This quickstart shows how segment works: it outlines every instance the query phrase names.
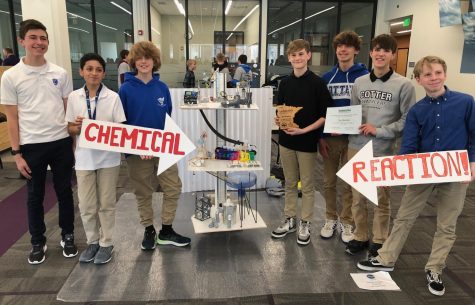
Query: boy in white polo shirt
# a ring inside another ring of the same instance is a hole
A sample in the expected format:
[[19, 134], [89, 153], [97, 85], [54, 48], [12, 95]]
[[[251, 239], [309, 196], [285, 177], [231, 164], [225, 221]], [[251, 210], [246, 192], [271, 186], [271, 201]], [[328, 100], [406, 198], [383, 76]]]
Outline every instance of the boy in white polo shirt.
[[[115, 221], [116, 188], [120, 166], [121, 153], [76, 147], [75, 152], [75, 165], [78, 187], [79, 208], [87, 239], [88, 247], [80, 254], [79, 262], [89, 262], [94, 261], [95, 264], [104, 264], [110, 261], [112, 257], [113, 245], [112, 239]], [[66, 117], [68, 124], [68, 130], [71, 136], [80, 136], [83, 118], [120, 123], [126, 121], [121, 101], [117, 93], [112, 91], [102, 84], [105, 74], [106, 63], [102, 57], [94, 53], [87, 53], [80, 60], [80, 75], [85, 79], [85, 86], [72, 92], [69, 96]]]
[[73, 162], [72, 140], [67, 131], [67, 126], [64, 118], [67, 98], [72, 89], [72, 83], [65, 70], [47, 61], [44, 56], [48, 49], [49, 41], [45, 26], [37, 20], [29, 19], [20, 23], [19, 42], [25, 49], [26, 56], [22, 58], [18, 64], [4, 73], [1, 80], [0, 101], [4, 105], [7, 116], [7, 124], [14, 157], [18, 170], [27, 180], [28, 193], [27, 204], [29, 229], [32, 247], [28, 260], [30, 264], [40, 264], [45, 260], [46, 244], [43, 200], [45, 193], [45, 184], [48, 164], [51, 168], [55, 191], [58, 199], [59, 217], [62, 239], [60, 243], [65, 257], [75, 257], [78, 252], [74, 242], [74, 211], [71, 181]]

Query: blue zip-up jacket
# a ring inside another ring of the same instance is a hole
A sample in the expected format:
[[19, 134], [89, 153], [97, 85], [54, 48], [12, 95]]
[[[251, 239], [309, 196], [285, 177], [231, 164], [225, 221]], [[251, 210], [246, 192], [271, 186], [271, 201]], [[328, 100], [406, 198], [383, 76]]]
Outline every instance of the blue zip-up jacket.
[[351, 92], [353, 85], [354, 81], [359, 77], [365, 75], [369, 73], [367, 69], [364, 64], [359, 63], [355, 63], [349, 70], [344, 72], [340, 69], [338, 63], [329, 71], [323, 74], [322, 78], [326, 83], [334, 102], [332, 106], [334, 107], [349, 106], [351, 99]]
[[245, 64], [240, 64], [236, 69], [233, 79], [234, 80], [231, 80], [232, 85], [234, 86], [243, 79], [243, 75], [246, 74], [250, 74], [251, 68], [249, 65]]
[[166, 84], [159, 79], [159, 74], [154, 74], [152, 79], [146, 84], [135, 76], [135, 72], [127, 72], [125, 75], [125, 80], [119, 91], [119, 95], [121, 99], [127, 120], [126, 124], [163, 130], [167, 112], [171, 117], [172, 107], [172, 103], [169, 89]]
[[427, 96], [418, 102], [409, 110], [404, 127], [400, 154], [406, 154], [456, 150], [468, 150], [468, 153], [470, 162], [475, 162], [475, 102], [473, 97], [467, 94], [449, 90], [446, 86], [446, 91], [443, 95], [435, 99]]
[[[322, 78], [325, 82], [332, 97], [333, 101], [330, 107], [335, 107], [350, 106], [351, 98], [351, 91], [355, 80], [359, 77], [368, 74], [369, 72], [364, 64], [360, 63], [356, 63], [346, 71], [340, 70], [338, 63], [329, 71], [323, 74]], [[331, 136], [328, 134], [323, 134], [323, 137]]]

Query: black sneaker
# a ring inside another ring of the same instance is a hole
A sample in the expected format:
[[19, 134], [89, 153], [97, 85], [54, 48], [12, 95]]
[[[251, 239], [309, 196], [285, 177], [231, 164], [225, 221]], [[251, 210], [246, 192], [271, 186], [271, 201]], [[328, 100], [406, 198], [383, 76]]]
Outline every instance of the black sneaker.
[[47, 248], [46, 244], [44, 245], [38, 244], [36, 245], [32, 245], [32, 249], [29, 255], [28, 260], [29, 264], [35, 265], [37, 264], [41, 264], [45, 259], [45, 254], [47, 250]]
[[74, 236], [71, 232], [71, 234], [65, 234], [64, 238], [60, 241], [60, 244], [63, 249], [63, 256], [69, 258], [76, 256], [78, 254], [78, 250], [74, 242]]
[[183, 247], [188, 245], [191, 243], [191, 239], [187, 237], [182, 236], [177, 233], [172, 229], [170, 233], [166, 234], [162, 233], [162, 231], [160, 231], [158, 236], [157, 239], [157, 244], [162, 245], [173, 245], [179, 247]]
[[433, 295], [440, 296], [444, 295], [445, 291], [445, 288], [441, 278], [441, 275], [437, 273], [427, 270], [426, 272], [426, 276], [428, 283], [428, 288], [429, 290]]
[[362, 261], [357, 263], [357, 267], [362, 270], [369, 271], [393, 271], [395, 267], [382, 265], [375, 257], [372, 257], [365, 261]]
[[156, 245], [156, 232], [154, 228], [153, 227], [150, 229], [145, 228], [144, 237], [141, 245], [141, 249], [144, 250], [151, 250], [155, 249]]
[[369, 241], [364, 241], [352, 240], [350, 241], [349, 241], [345, 250], [347, 254], [353, 255], [357, 253], [361, 252], [367, 249], [369, 245]]
[[382, 248], [382, 244], [376, 243], [371, 243], [368, 250], [368, 259], [369, 259], [373, 257], [377, 257], [378, 255], [378, 250]]

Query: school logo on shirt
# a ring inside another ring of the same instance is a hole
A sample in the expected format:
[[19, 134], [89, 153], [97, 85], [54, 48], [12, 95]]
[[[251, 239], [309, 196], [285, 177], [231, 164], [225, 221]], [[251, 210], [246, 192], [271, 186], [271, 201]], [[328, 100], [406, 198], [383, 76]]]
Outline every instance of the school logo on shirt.
[[163, 97], [161, 97], [157, 99], [158, 105], [163, 107], [164, 105], [165, 107], [165, 98]]
[[56, 86], [58, 85], [58, 79], [52, 79], [53, 84]]

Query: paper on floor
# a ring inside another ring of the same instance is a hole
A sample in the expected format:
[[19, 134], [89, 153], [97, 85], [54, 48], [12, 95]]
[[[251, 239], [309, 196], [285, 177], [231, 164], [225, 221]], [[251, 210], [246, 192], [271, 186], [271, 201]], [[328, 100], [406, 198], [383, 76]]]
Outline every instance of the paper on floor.
[[349, 273], [358, 287], [362, 289], [369, 290], [393, 290], [400, 291], [400, 289], [397, 285], [392, 279], [389, 273], [384, 271], [380, 271], [372, 273]]

